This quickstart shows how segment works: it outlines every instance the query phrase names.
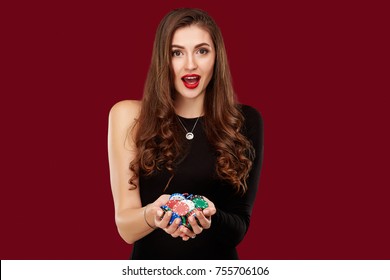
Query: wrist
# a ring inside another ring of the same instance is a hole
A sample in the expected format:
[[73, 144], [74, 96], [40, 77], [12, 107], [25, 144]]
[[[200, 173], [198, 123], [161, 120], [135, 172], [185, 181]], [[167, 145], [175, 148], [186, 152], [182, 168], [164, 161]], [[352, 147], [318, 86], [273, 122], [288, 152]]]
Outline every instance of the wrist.
[[144, 218], [145, 222], [150, 228], [155, 229], [157, 228], [154, 223], [155, 222], [151, 222], [151, 221], [155, 220], [150, 218], [151, 215], [150, 214], [149, 207], [150, 209], [149, 205], [151, 204], [149, 204], [144, 207]]

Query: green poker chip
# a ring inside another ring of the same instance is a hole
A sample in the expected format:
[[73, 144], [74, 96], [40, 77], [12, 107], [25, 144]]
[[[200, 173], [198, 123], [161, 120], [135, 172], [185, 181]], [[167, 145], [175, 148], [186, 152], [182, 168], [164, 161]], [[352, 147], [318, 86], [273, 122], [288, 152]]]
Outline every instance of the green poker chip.
[[207, 202], [208, 201], [206, 201], [202, 198], [197, 197], [192, 200], [192, 201], [195, 205], [195, 208], [202, 209], [202, 210], [208, 207], [209, 206]]

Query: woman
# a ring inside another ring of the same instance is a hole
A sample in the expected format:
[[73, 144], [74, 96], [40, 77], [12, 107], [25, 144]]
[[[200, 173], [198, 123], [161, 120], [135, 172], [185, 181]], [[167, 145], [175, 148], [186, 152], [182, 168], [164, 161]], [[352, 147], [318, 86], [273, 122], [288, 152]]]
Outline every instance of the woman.
[[[202, 10], [185, 8], [172, 11], [165, 16], [157, 29], [151, 63], [146, 82], [142, 101], [122, 101], [114, 105], [110, 112], [108, 143], [111, 183], [115, 209], [115, 219], [119, 233], [128, 244], [133, 244], [132, 259], [238, 259], [236, 247], [246, 234], [258, 186], [263, 152], [263, 128], [261, 116], [253, 107], [237, 104], [233, 90], [226, 53], [221, 32], [211, 17]], [[179, 217], [171, 223], [172, 211], [165, 212], [161, 208], [173, 193], [186, 193], [203, 196], [209, 206], [203, 210], [195, 210], [195, 215], [188, 218], [189, 227], [182, 225]]]

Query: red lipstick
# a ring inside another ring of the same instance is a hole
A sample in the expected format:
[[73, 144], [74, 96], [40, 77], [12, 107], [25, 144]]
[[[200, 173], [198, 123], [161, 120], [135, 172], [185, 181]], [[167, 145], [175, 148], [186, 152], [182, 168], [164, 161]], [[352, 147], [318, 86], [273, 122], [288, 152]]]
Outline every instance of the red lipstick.
[[189, 74], [185, 75], [181, 78], [186, 88], [192, 89], [196, 88], [199, 84], [200, 79], [201, 77], [199, 75], [195, 74]]

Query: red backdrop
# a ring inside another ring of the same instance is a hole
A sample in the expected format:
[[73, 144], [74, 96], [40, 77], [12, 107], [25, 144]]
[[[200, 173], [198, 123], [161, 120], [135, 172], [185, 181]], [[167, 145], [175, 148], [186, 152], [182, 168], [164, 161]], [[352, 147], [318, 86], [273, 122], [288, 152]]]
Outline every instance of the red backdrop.
[[241, 102], [252, 105], [262, 112], [265, 124], [265, 153], [261, 181], [249, 232], [238, 248], [242, 259], [390, 259], [389, 198], [389, 108], [388, 67], [388, 21], [385, 8], [378, 3], [360, 4], [355, 1], [241, 1], [230, 4], [220, 1], [146, 1], [109, 2], [89, 1], [33, 1], [2, 4], [2, 76], [1, 135], [2, 159], [0, 259], [127, 259], [132, 247], [123, 242], [116, 231], [109, 179], [106, 142], [108, 111], [119, 100], [140, 98], [150, 60], [152, 43], [158, 22], [172, 8], [187, 6], [202, 8], [213, 16], [223, 32], [228, 53], [235, 88]]

